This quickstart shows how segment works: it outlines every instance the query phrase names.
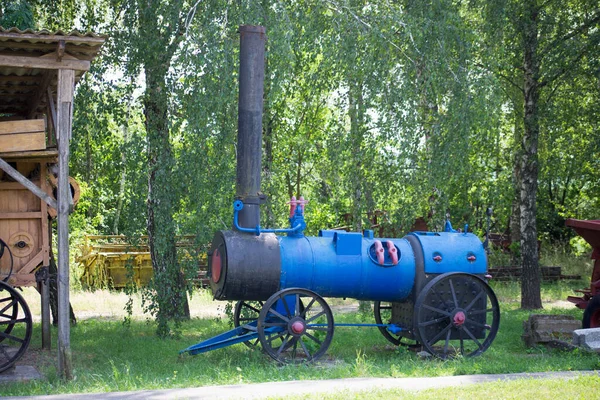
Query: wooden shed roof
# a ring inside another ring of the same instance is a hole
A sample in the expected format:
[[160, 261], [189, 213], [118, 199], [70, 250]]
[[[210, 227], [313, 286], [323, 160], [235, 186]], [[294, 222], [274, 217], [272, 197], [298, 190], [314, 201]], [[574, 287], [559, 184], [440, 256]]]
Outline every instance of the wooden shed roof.
[[66, 33], [60, 31], [52, 32], [46, 30], [38, 31], [28, 30], [22, 31], [16, 28], [6, 29], [0, 26], [0, 119], [29, 118], [45, 113], [49, 91], [53, 99], [56, 93], [57, 79], [57, 69], [74, 69], [76, 83], [90, 66], [90, 62], [98, 55], [106, 37], [92, 33], [81, 33], [77, 31]]

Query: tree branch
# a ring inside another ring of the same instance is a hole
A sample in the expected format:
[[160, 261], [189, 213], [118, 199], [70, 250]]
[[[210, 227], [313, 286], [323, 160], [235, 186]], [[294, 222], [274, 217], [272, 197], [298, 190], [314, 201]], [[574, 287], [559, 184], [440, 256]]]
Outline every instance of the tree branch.
[[511, 78], [497, 70], [494, 70], [488, 67], [481, 63], [475, 63], [475, 66], [479, 67], [492, 73], [507, 81], [510, 84], [519, 90], [519, 92], [523, 93], [524, 95], [524, 90], [521, 85], [518, 84], [511, 79]]
[[556, 48], [568, 40], [571, 39], [589, 28], [594, 24], [600, 21], [600, 10], [592, 17], [570, 32], [566, 34], [561, 37], [556, 39], [549, 44], [543, 49], [538, 53], [542, 55], [551, 53], [551, 50]]

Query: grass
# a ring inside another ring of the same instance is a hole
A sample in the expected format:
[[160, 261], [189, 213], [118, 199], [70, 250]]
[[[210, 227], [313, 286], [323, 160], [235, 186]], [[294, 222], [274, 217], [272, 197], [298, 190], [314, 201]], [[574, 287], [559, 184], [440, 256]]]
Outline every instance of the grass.
[[[71, 329], [71, 342], [75, 380], [61, 383], [56, 374], [56, 352], [47, 353], [40, 350], [40, 328], [36, 326], [28, 357], [47, 376], [47, 380], [2, 386], [2, 395], [25, 395], [158, 389], [308, 379], [327, 379], [357, 377], [418, 377], [472, 374], [587, 370], [600, 369], [599, 356], [581, 351], [565, 352], [542, 347], [530, 349], [525, 348], [520, 337], [522, 333], [522, 323], [530, 313], [519, 309], [519, 284], [495, 282], [493, 287], [501, 303], [501, 321], [499, 333], [493, 345], [480, 357], [445, 361], [421, 359], [404, 348], [394, 348], [373, 328], [338, 328], [325, 360], [317, 365], [289, 366], [278, 366], [259, 351], [252, 351], [241, 344], [195, 356], [178, 356], [178, 351], [209, 337], [229, 329], [227, 318], [220, 318], [216, 304], [223, 306], [223, 302], [212, 302], [209, 293], [199, 292], [192, 297], [192, 309], [196, 312], [191, 321], [184, 323], [180, 337], [161, 340], [154, 335], [155, 325], [146, 322], [140, 308], [136, 308], [136, 317], [128, 328], [122, 324], [124, 295], [106, 292], [72, 294], [73, 306], [81, 321]], [[561, 282], [543, 286], [542, 295], [546, 306], [542, 313], [567, 314], [580, 319], [582, 312], [562, 300], [576, 288], [586, 286], [585, 282]], [[372, 316], [351, 313], [335, 313], [336, 322], [372, 322]], [[36, 308], [39, 298], [35, 293], [25, 291], [29, 304]], [[348, 306], [349, 302], [334, 300], [334, 304]], [[392, 391], [385, 396], [397, 397], [401, 395]], [[95, 313], [102, 317], [82, 319]], [[564, 383], [566, 391], [571, 385]], [[58, 333], [53, 329], [53, 339]]]

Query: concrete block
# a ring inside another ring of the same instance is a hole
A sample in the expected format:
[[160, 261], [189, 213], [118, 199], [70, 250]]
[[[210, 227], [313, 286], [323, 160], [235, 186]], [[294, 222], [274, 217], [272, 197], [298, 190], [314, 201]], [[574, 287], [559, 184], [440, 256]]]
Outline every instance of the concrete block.
[[581, 322], [573, 317], [565, 315], [553, 315], [531, 314], [528, 320], [523, 322], [523, 328], [524, 332], [522, 337], [527, 347], [532, 347], [541, 344], [547, 344], [554, 341], [558, 341], [571, 340], [573, 331], [581, 327]]
[[600, 328], [591, 328], [589, 329], [578, 329], [573, 332], [573, 344], [579, 347], [587, 350], [596, 352], [600, 352]]

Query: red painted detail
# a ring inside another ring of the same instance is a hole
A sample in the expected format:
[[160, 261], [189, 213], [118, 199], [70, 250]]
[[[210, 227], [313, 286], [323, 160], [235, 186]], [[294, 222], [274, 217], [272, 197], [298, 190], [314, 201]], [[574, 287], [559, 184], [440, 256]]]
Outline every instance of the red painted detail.
[[287, 204], [291, 205], [290, 206], [290, 213], [289, 217], [292, 218], [294, 215], [296, 210], [297, 204], [296, 197], [294, 196], [292, 196], [290, 200]]
[[222, 262], [220, 253], [218, 249], [215, 249], [212, 256], [211, 263], [211, 267], [212, 273], [211, 277], [213, 282], [215, 283], [219, 282], [221, 276], [222, 268]]
[[453, 318], [453, 321], [456, 326], [460, 326], [465, 323], [466, 317], [464, 313], [465, 312], [460, 311], [456, 313]]
[[590, 317], [590, 328], [596, 328], [600, 327], [600, 309], [595, 309], [597, 310], [593, 312]]
[[398, 253], [396, 248], [393, 242], [389, 240], [385, 242], [388, 250], [388, 254], [392, 262], [392, 265], [397, 265], [398, 263]]
[[385, 258], [384, 251], [381, 241], [375, 239], [374, 244], [376, 257], [379, 264], [383, 265], [384, 263]]
[[474, 262], [476, 260], [476, 256], [472, 255], [471, 255], [467, 257], [467, 260], [471, 262]]
[[307, 205], [308, 201], [309, 200], [305, 200], [303, 196], [302, 196], [297, 200], [295, 196], [292, 196], [289, 202], [285, 203], [290, 205], [290, 218], [292, 218], [295, 214], [297, 207], [299, 207], [303, 215], [304, 213], [304, 208], [306, 203]]
[[305, 203], [306, 205], [308, 202], [308, 200], [305, 200], [303, 196], [300, 196], [299, 200], [297, 202], [298, 204], [301, 208], [302, 214], [304, 214]]
[[434, 256], [433, 259], [435, 262], [440, 262], [442, 259], [443, 258], [439, 255], [436, 256]]
[[300, 321], [296, 321], [292, 323], [291, 328], [292, 332], [295, 334], [302, 334], [305, 328], [305, 324], [302, 322]]

